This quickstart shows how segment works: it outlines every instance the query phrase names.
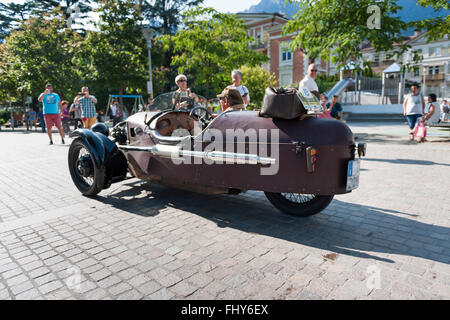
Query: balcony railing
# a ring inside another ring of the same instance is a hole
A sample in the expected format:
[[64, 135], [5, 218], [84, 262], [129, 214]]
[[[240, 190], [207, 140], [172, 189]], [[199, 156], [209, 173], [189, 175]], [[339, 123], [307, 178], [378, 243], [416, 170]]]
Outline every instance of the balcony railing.
[[258, 41], [256, 41], [251, 43], [250, 42], [249, 46], [251, 50], [255, 50], [266, 49], [268, 48], [268, 44], [267, 40], [266, 42]]
[[435, 74], [429, 75], [425, 75], [425, 79], [427, 82], [430, 81], [441, 81], [445, 80], [445, 74], [441, 73], [442, 74]]
[[381, 61], [375, 62], [374, 60], [371, 64], [372, 67], [385, 67], [389, 66], [395, 62], [394, 60], [383, 60], [385, 61]]

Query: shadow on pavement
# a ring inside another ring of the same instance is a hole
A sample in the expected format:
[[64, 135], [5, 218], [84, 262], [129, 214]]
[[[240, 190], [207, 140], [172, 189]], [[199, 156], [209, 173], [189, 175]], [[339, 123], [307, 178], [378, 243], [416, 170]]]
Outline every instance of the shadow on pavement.
[[[98, 196], [97, 200], [133, 214], [149, 217], [157, 215], [162, 209], [173, 208], [192, 213], [215, 222], [220, 228], [233, 228], [244, 232], [264, 235], [345, 255], [376, 260], [391, 263], [396, 261], [374, 255], [376, 253], [412, 256], [450, 264], [450, 255], [436, 254], [424, 247], [429, 245], [434, 248], [448, 247], [448, 240], [429, 237], [433, 234], [450, 234], [450, 228], [419, 222], [399, 215], [416, 217], [417, 215], [391, 210], [349, 203], [335, 199], [328, 208], [319, 214], [309, 218], [297, 218], [282, 214], [266, 200], [262, 193], [256, 192], [246, 195], [233, 196], [229, 195], [204, 195], [170, 188], [140, 181], [125, 184], [132, 188], [118, 192], [113, 192], [103, 197]], [[348, 211], [345, 215], [335, 215], [335, 209]]]
[[[390, 263], [396, 262], [373, 254], [377, 253], [412, 256], [450, 264], [450, 254], [435, 254], [424, 246], [436, 248], [449, 247], [448, 240], [430, 237], [430, 235], [450, 234], [450, 228], [419, 222], [399, 215], [414, 217], [415, 215], [397, 211], [349, 203], [335, 199], [326, 210], [310, 218], [297, 218], [282, 214], [267, 201], [261, 192], [252, 192], [246, 195], [233, 196], [229, 195], [204, 195], [175, 189], [140, 181], [125, 184], [131, 189], [118, 192], [112, 192], [104, 197], [98, 196], [98, 200], [130, 213], [148, 217], [155, 216], [164, 208], [174, 208], [188, 212], [212, 221], [222, 228], [233, 228], [244, 232], [264, 235], [345, 255], [373, 259]], [[336, 216], [336, 208], [341, 213]]]
[[382, 159], [368, 158], [364, 158], [364, 162], [365, 161], [386, 162], [396, 164], [403, 164], [422, 165], [435, 165], [450, 166], [450, 164], [439, 163], [432, 161], [421, 160], [405, 159]]

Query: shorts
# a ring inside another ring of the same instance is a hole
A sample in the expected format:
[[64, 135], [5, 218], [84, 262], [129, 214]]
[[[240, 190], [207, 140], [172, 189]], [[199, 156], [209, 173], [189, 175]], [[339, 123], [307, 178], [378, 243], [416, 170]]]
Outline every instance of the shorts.
[[84, 128], [90, 129], [97, 121], [96, 117], [93, 117], [89, 118], [82, 118], [83, 124], [84, 124]]
[[423, 114], [413, 114], [409, 115], [406, 115], [406, 116], [408, 123], [409, 126], [411, 130], [413, 130], [416, 124], [418, 119], [423, 116], [421, 115]]
[[54, 124], [57, 128], [61, 128], [61, 118], [60, 114], [44, 114], [44, 118], [46, 127], [49, 129], [51, 129], [53, 125]]

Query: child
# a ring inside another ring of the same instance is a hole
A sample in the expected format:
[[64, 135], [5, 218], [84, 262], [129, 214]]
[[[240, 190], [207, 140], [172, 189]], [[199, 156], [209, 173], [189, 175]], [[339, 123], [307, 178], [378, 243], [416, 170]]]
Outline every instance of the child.
[[70, 121], [71, 119], [68, 107], [68, 101], [64, 100], [62, 102], [61, 118], [63, 129], [66, 134], [70, 133]]

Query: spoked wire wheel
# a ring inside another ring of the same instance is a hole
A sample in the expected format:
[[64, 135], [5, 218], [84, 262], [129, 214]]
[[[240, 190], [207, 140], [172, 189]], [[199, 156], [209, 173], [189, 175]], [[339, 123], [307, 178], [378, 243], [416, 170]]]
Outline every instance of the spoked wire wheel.
[[74, 183], [84, 196], [93, 196], [99, 193], [102, 189], [104, 177], [100, 169], [95, 164], [92, 152], [85, 142], [79, 138], [73, 141], [69, 149], [69, 154], [68, 158], [70, 174]]
[[278, 209], [284, 213], [295, 216], [300, 217], [305, 217], [313, 215], [318, 213], [325, 209], [333, 199], [334, 195], [318, 195], [310, 194], [288, 193], [276, 193], [264, 192], [269, 201]]

